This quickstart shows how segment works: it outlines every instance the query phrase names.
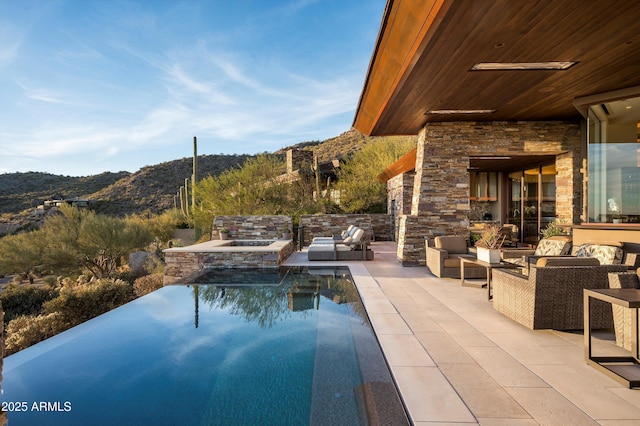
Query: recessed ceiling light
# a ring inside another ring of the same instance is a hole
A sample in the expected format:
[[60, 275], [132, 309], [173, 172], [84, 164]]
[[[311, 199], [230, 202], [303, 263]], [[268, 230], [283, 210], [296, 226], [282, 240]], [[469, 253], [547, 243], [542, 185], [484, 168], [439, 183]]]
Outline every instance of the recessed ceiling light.
[[495, 112], [495, 109], [489, 109], [467, 110], [443, 109], [441, 110], [431, 110], [426, 112], [425, 115], [428, 114], [448, 115], [455, 114], [491, 114]]
[[475, 64], [470, 70], [565, 70], [578, 63], [574, 61], [560, 61], [558, 62], [484, 62]]

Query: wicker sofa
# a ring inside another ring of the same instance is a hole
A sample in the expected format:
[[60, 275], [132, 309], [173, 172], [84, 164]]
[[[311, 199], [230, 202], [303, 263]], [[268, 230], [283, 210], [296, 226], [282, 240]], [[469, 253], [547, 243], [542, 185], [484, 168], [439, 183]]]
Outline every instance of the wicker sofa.
[[[627, 270], [626, 265], [600, 265], [599, 259], [591, 258], [560, 257], [539, 259], [535, 266], [530, 268], [528, 276], [513, 271], [500, 269], [493, 271], [493, 305], [496, 310], [517, 322], [531, 329], [583, 330], [583, 289], [608, 288], [608, 272], [622, 272]], [[593, 328], [613, 328], [611, 305], [598, 301], [593, 303], [592, 322]]]
[[571, 237], [565, 236], [553, 236], [541, 240], [535, 249], [506, 249], [502, 250], [501, 255], [503, 261], [516, 264], [524, 267], [528, 269], [531, 263], [535, 264], [539, 258], [551, 256], [565, 256], [570, 254], [572, 246], [572, 241]]
[[[434, 275], [441, 278], [460, 278], [460, 258], [469, 258], [474, 259], [476, 256], [470, 252], [467, 243], [467, 239], [463, 236], [439, 236], [434, 238], [434, 248], [425, 243], [426, 249], [426, 260], [427, 266]], [[465, 268], [465, 278], [486, 278], [486, 268], [479, 266], [470, 265]]]
[[619, 264], [625, 265], [629, 269], [634, 269], [640, 267], [640, 254], [631, 252], [623, 252], [624, 243], [619, 241], [588, 241], [583, 244], [571, 246], [571, 239], [568, 237], [557, 236], [541, 240], [534, 253], [527, 252], [526, 250], [510, 249], [503, 250], [502, 257], [504, 261], [518, 264], [525, 267], [525, 272], [541, 258], [553, 256], [566, 256], [576, 258], [594, 258], [599, 260], [600, 264], [604, 265]]

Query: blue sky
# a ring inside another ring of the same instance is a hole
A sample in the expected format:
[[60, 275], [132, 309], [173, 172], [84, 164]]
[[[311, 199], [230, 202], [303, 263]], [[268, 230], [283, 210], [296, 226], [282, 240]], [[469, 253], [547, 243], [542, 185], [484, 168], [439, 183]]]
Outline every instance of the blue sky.
[[136, 171], [142, 167], [191, 156], [193, 135], [198, 137], [198, 154], [232, 154], [270, 152], [298, 142], [330, 138], [350, 129], [384, 9], [385, 0], [81, 0], [0, 0], [0, 173], [35, 171], [82, 177], [107, 171]]

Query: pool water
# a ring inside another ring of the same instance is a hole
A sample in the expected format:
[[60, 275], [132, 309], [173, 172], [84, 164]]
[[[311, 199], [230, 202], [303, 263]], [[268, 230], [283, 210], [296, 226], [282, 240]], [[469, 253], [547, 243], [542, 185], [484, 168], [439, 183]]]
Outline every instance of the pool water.
[[267, 246], [271, 245], [275, 241], [263, 240], [231, 240], [230, 242], [223, 245], [223, 247], [235, 246], [238, 247], [252, 247]]
[[165, 287], [5, 359], [2, 386], [2, 405], [13, 410], [8, 415], [10, 425], [208, 425], [319, 425], [336, 424], [353, 425], [380, 422], [386, 424], [407, 424], [406, 416], [385, 362], [347, 269], [282, 268], [271, 271], [211, 271], [186, 285]]

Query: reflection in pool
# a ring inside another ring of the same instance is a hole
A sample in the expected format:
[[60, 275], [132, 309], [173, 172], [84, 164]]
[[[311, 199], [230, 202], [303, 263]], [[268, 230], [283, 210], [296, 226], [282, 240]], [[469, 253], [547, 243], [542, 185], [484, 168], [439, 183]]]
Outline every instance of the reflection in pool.
[[[166, 287], [7, 358], [4, 367], [2, 403], [27, 401], [28, 411], [9, 413], [9, 425], [136, 424], [172, 425], [207, 424], [225, 425], [252, 424], [366, 424], [374, 419], [385, 424], [407, 424], [406, 416], [347, 269], [283, 268], [273, 271], [212, 271], [186, 286]], [[32, 410], [34, 403], [42, 402], [53, 411]]]

